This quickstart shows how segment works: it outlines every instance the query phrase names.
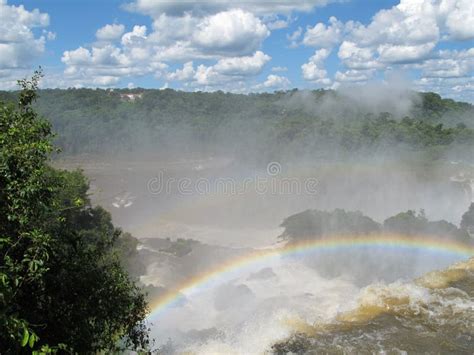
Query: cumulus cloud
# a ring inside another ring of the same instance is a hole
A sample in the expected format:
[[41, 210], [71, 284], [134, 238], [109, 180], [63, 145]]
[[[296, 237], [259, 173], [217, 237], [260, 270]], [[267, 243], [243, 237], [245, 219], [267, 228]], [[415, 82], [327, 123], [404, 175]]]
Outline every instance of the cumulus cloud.
[[437, 56], [422, 63], [418, 68], [422, 69], [422, 73], [424, 77], [439, 78], [447, 78], [466, 77], [471, 76], [474, 69], [474, 48], [459, 51], [455, 50], [443, 50], [439, 52]]
[[427, 58], [440, 39], [440, 29], [438, 25], [438, 19], [439, 7], [430, 0], [402, 0], [399, 4], [389, 9], [383, 9], [376, 13], [368, 25], [350, 21], [344, 24], [332, 16], [329, 20], [329, 24], [318, 23], [313, 27], [309, 27], [305, 33], [303, 43], [308, 46], [328, 48], [341, 44], [338, 53], [339, 57], [349, 69], [379, 68], [392, 64], [398, 64], [417, 61]]
[[277, 75], [271, 74], [270, 74], [264, 82], [260, 84], [254, 86], [255, 91], [256, 90], [275, 89], [284, 89], [288, 88], [291, 83], [289, 79], [285, 77]]
[[121, 47], [111, 43], [100, 43], [95, 45], [90, 49], [84, 47], [80, 47], [74, 50], [65, 51], [61, 59], [66, 66], [64, 73], [69, 80], [76, 85], [89, 85], [106, 86], [117, 84], [122, 77], [139, 76], [149, 74], [153, 74], [158, 77], [167, 69], [167, 65], [154, 56], [152, 52], [146, 43], [147, 38], [146, 34], [147, 30], [145, 26], [134, 26], [133, 30], [122, 35], [121, 40]]
[[345, 66], [351, 69], [367, 69], [380, 68], [381, 64], [374, 59], [375, 51], [371, 48], [363, 47], [359, 47], [356, 43], [349, 41], [344, 41], [339, 48], [338, 57], [341, 59]]
[[194, 43], [198, 46], [213, 53], [249, 54], [259, 48], [264, 39], [268, 37], [270, 33], [268, 29], [259, 18], [248, 12], [238, 9], [234, 10], [226, 11], [204, 18], [197, 26], [194, 36]]
[[330, 17], [328, 26], [322, 23], [317, 24], [313, 27], [308, 27], [305, 33], [303, 40], [303, 44], [307, 46], [317, 47], [330, 48], [339, 43], [340, 43], [344, 32], [345, 25], [334, 17]]
[[371, 22], [366, 26], [359, 24], [354, 26], [351, 34], [354, 39], [359, 43], [366, 46], [371, 45], [388, 44], [399, 45], [403, 44], [408, 45], [424, 44], [431, 42], [436, 42], [439, 38], [439, 29], [436, 19], [436, 8], [430, 0], [415, 1], [411, 0], [401, 0], [400, 4], [389, 9], [381, 10], [375, 14]]
[[447, 28], [448, 36], [457, 40], [470, 40], [474, 39], [474, 3], [470, 0], [462, 0], [454, 1], [444, 0], [440, 6], [440, 11], [442, 15], [445, 15], [445, 24]]
[[434, 48], [436, 44], [432, 42], [423, 44], [415, 45], [403, 45], [383, 44], [378, 46], [377, 51], [378, 55], [378, 61], [386, 63], [407, 63], [414, 62], [427, 58]]
[[415, 1], [409, 0], [402, 0], [399, 5], [393, 7], [387, 10], [382, 10], [378, 12], [367, 26], [356, 24], [353, 28], [349, 35], [352, 39], [359, 47], [374, 50], [378, 53], [380, 61], [391, 63], [400, 63], [420, 60], [426, 57], [434, 48], [440, 37], [440, 30], [438, 26], [436, 15], [437, 10], [432, 1], [428, 0]]
[[144, 26], [135, 25], [132, 31], [126, 33], [122, 36], [121, 41], [122, 45], [127, 46], [134, 46], [141, 45], [147, 38], [146, 34], [147, 32], [147, 28], [148, 27]]
[[215, 70], [222, 74], [229, 75], [256, 75], [260, 73], [264, 65], [271, 60], [271, 57], [267, 55], [260, 51], [258, 51], [252, 56], [242, 57], [228, 58], [222, 59], [214, 66]]
[[[99, 29], [96, 34], [98, 40], [91, 48], [81, 47], [63, 53], [62, 61], [66, 65], [65, 74], [71, 76], [83, 76], [90, 75], [91, 82], [112, 83], [111, 77], [115, 77], [117, 81], [124, 76], [154, 74], [155, 78], [167, 77], [171, 80], [189, 81], [189, 84], [218, 85], [220, 79], [225, 84], [230, 76], [246, 77], [259, 74], [265, 64], [269, 61], [270, 57], [259, 50], [264, 40], [269, 36], [270, 32], [262, 19], [247, 11], [239, 9], [231, 9], [217, 13], [195, 17], [188, 13], [178, 17], [162, 13], [154, 18], [151, 32], [146, 26], [135, 25], [132, 30], [125, 33], [124, 25], [107, 25]], [[172, 64], [178, 61], [186, 63], [183, 68], [170, 73], [165, 71], [167, 63]], [[193, 62], [197, 60], [215, 61], [214, 65], [202, 64], [195, 68]]]
[[191, 81], [196, 73], [194, 69], [194, 65], [192, 61], [191, 61], [184, 64], [182, 69], [178, 69], [174, 72], [168, 74], [167, 76], [169, 80], [186, 81]]
[[18, 6], [8, 5], [6, 1], [0, 1], [0, 69], [13, 69], [24, 68], [44, 53], [46, 40], [54, 39], [54, 34], [44, 31], [42, 36], [36, 36], [33, 32], [33, 28], [44, 28], [49, 26], [49, 15], [41, 12], [37, 9], [30, 11], [26, 10], [23, 5]]
[[[446, 78], [467, 76], [472, 75], [472, 59], [468, 50], [458, 52], [454, 51], [434, 52], [440, 41], [455, 40], [474, 40], [474, 3], [470, 0], [401, 0], [398, 5], [378, 11], [367, 24], [351, 21], [343, 23], [332, 16], [327, 23], [318, 23], [313, 27], [307, 27], [303, 37], [302, 44], [309, 47], [330, 48], [338, 46], [338, 56], [347, 71], [337, 71], [334, 79], [339, 82], [356, 81], [364, 81], [373, 76], [375, 70], [392, 69], [395, 65], [405, 69], [420, 69], [423, 76], [427, 78]], [[303, 73], [307, 81], [325, 77], [325, 72], [311, 59], [304, 66]]]
[[330, 84], [330, 80], [327, 76], [327, 72], [324, 68], [324, 63], [330, 54], [330, 50], [324, 48], [316, 50], [313, 56], [309, 58], [309, 61], [301, 66], [303, 77], [305, 80], [317, 83], [326, 85]]
[[344, 72], [337, 71], [335, 74], [334, 79], [338, 82], [365, 82], [372, 78], [373, 75], [375, 71], [373, 69], [365, 70], [355, 70], [351, 69], [353, 70], [348, 70]]
[[192, 36], [200, 22], [202, 22], [202, 18], [193, 17], [189, 13], [179, 17], [174, 16], [170, 16], [166, 14], [162, 14], [159, 16], [154, 18], [153, 25], [153, 32], [150, 36], [153, 40], [153, 41], [162, 45], [171, 45], [179, 41], [188, 42]]
[[287, 38], [289, 42], [290, 40], [290, 48], [294, 48], [298, 46], [299, 44], [298, 42], [302, 35], [303, 31], [302, 27], [298, 27], [293, 33], [289, 34], [287, 34]]
[[125, 30], [125, 26], [121, 24], [108, 24], [103, 27], [98, 29], [96, 32], [96, 36], [99, 41], [114, 41], [120, 38], [122, 38], [121, 37]]
[[227, 83], [236, 80], [245, 80], [245, 78], [260, 74], [265, 64], [272, 58], [260, 51], [258, 51], [251, 56], [224, 58], [218, 61], [215, 65], [207, 66], [202, 64], [194, 68], [193, 62], [188, 62], [184, 64], [182, 68], [167, 74], [167, 78], [170, 80], [184, 81], [186, 86], [213, 86]]
[[270, 16], [264, 17], [264, 21], [266, 25], [269, 30], [277, 30], [287, 28], [294, 20], [292, 17], [288, 16], [286, 18], [282, 18], [276, 15], [272, 15], [274, 16]]

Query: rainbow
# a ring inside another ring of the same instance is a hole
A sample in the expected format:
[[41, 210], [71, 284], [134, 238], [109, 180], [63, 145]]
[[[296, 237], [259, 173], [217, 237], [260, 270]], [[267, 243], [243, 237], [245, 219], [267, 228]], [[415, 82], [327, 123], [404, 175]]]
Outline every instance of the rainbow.
[[307, 240], [289, 244], [280, 248], [256, 250], [248, 254], [233, 258], [211, 269], [201, 273], [187, 280], [158, 298], [150, 304], [151, 311], [148, 317], [150, 321], [166, 310], [177, 305], [188, 295], [209, 287], [244, 268], [268, 263], [273, 259], [283, 256], [295, 256], [319, 251], [326, 252], [357, 248], [377, 248], [405, 250], [421, 250], [433, 253], [441, 253], [464, 258], [474, 255], [474, 245], [469, 245], [451, 240], [422, 236], [413, 236], [379, 234], [364, 236], [353, 236], [347, 235], [314, 240]]

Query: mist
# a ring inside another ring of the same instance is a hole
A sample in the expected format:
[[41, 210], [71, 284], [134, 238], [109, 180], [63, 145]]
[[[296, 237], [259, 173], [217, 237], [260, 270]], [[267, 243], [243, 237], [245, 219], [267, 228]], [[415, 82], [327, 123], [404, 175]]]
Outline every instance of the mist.
[[[474, 166], [471, 141], [451, 136], [459, 132], [442, 126], [443, 122], [450, 122], [449, 109], [429, 118], [425, 94], [412, 91], [406, 81], [389, 80], [382, 83], [340, 88], [335, 91], [292, 91], [248, 96], [217, 93], [144, 93], [142, 102], [127, 103], [129, 112], [140, 112], [145, 104], [152, 108], [147, 94], [182, 97], [181, 114], [170, 113], [170, 106], [161, 107], [160, 119], [135, 113], [139, 124], [127, 125], [120, 141], [110, 140], [110, 147], [100, 146], [101, 154], [84, 152], [55, 162], [66, 169], [82, 168], [91, 181], [92, 202], [106, 206], [116, 224], [139, 239], [140, 262], [146, 271], [139, 276], [152, 304], [177, 287], [181, 301], [150, 317], [150, 324], [156, 348], [165, 353], [263, 353], [295, 334], [314, 334], [308, 329], [319, 324], [332, 324], [337, 317], [359, 307], [360, 297], [375, 287], [387, 287], [393, 297], [416, 297], [409, 292], [426, 292], [419, 302], [429, 302], [428, 291], [412, 284], [413, 280], [433, 270], [445, 268], [463, 258], [454, 253], [380, 247], [354, 248], [279, 257], [242, 266], [222, 275], [202, 289], [179, 291], [179, 285], [221, 265], [256, 251], [283, 248], [300, 239], [336, 238], [340, 235], [374, 235], [435, 236], [440, 242], [472, 245], [472, 239], [459, 223], [473, 201]], [[307, 211], [328, 216], [344, 215], [331, 221], [318, 236], [320, 226]], [[453, 126], [463, 117], [472, 118], [472, 107], [452, 113]], [[360, 231], [350, 222], [354, 219], [372, 223], [375, 229]], [[286, 220], [296, 220], [294, 228], [309, 228], [302, 237], [290, 232]], [[422, 137], [426, 129], [448, 135], [449, 139]], [[193, 109], [204, 123], [195, 125]], [[192, 103], [193, 94], [205, 103]]]

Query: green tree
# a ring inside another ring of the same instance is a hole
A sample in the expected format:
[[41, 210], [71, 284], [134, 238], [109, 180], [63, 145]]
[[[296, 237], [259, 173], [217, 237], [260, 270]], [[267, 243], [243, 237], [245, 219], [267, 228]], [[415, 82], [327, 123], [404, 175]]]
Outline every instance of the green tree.
[[23, 89], [18, 97], [18, 104], [0, 104], [0, 349], [0, 353], [13, 353], [41, 350], [46, 352], [61, 349], [79, 353], [112, 350], [123, 348], [143, 349], [148, 345], [147, 331], [144, 322], [147, 312], [146, 303], [143, 295], [124, 270], [116, 247], [121, 239], [121, 232], [112, 225], [110, 215], [100, 207], [92, 207], [87, 196], [88, 184], [84, 176], [79, 172], [57, 171], [47, 164], [50, 153], [54, 151], [50, 123], [38, 116], [33, 107], [41, 72], [36, 72], [32, 79], [18, 82]]
[[418, 213], [412, 210], [408, 210], [407, 212], [401, 212], [394, 216], [387, 218], [384, 222], [384, 227], [385, 231], [394, 233], [407, 234], [420, 234], [424, 232], [427, 228], [428, 221], [425, 215], [423, 210]]
[[426, 217], [422, 209], [418, 214], [413, 210], [409, 210], [406, 212], [402, 212], [385, 220], [383, 226], [384, 231], [394, 233], [398, 233], [408, 235], [425, 235], [441, 237], [447, 237], [456, 239], [462, 242], [469, 242], [469, 238], [464, 230], [458, 228], [455, 225], [444, 220], [434, 221], [429, 221]]
[[285, 240], [294, 241], [308, 239], [317, 239], [326, 236], [341, 234], [353, 234], [362, 235], [376, 232], [380, 230], [379, 224], [358, 211], [346, 211], [342, 209], [336, 209], [333, 211], [307, 210], [303, 212], [293, 215], [285, 219], [281, 225], [281, 227], [285, 228], [284, 233], [279, 237]]

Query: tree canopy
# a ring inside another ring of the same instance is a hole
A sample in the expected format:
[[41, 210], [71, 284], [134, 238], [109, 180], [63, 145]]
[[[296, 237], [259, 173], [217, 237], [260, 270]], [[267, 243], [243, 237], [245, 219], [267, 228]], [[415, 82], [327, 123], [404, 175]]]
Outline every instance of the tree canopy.
[[300, 240], [321, 238], [333, 235], [365, 235], [378, 232], [385, 233], [394, 233], [406, 235], [430, 236], [455, 239], [459, 241], [468, 243], [472, 242], [466, 232], [467, 227], [470, 226], [474, 203], [469, 210], [463, 217], [463, 221], [460, 228], [451, 223], [443, 220], [437, 221], [430, 221], [426, 218], [423, 209], [418, 213], [412, 210], [409, 210], [388, 218], [381, 224], [380, 224], [358, 211], [347, 211], [340, 209], [336, 209], [332, 211], [309, 210], [290, 216], [284, 220], [281, 226], [285, 229], [280, 238], [291, 242]]
[[[216, 92], [183, 92], [172, 90], [133, 89], [95, 90], [91, 89], [41, 90], [41, 97], [35, 105], [38, 111], [50, 119], [55, 131], [59, 133], [56, 142], [66, 154], [121, 152], [143, 150], [191, 152], [196, 151], [210, 151], [247, 157], [255, 156], [255, 150], [266, 161], [271, 154], [298, 156], [304, 154], [333, 158], [335, 154], [353, 154], [358, 152], [368, 156], [379, 153], [399, 155], [401, 150], [429, 152], [436, 157], [459, 146], [469, 154], [474, 143], [473, 105], [442, 98], [436, 93], [411, 93], [411, 107], [402, 113], [392, 112], [390, 107], [373, 107], [369, 104], [330, 90], [302, 91], [295, 90], [284, 92], [245, 95]], [[12, 92], [0, 92], [0, 98], [13, 101], [19, 93]], [[386, 100], [398, 106], [397, 96]]]

